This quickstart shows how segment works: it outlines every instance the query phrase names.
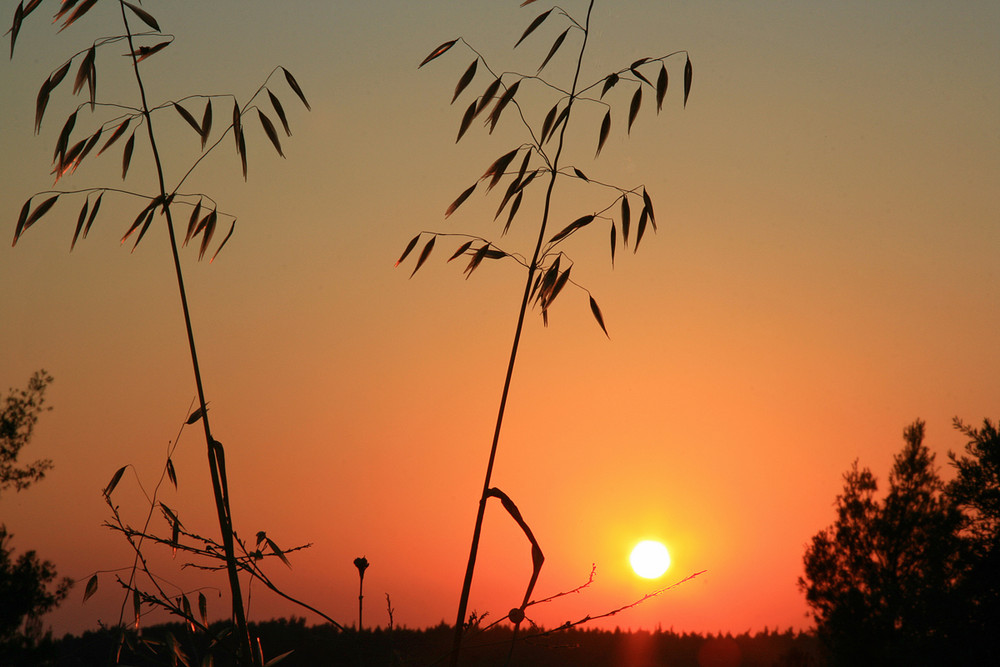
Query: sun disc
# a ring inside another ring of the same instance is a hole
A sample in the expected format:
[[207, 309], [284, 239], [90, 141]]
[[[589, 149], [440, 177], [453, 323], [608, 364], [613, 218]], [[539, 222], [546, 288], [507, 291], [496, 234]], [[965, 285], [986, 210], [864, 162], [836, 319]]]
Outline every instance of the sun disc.
[[638, 543], [632, 551], [629, 560], [633, 569], [638, 576], [649, 579], [656, 579], [663, 575], [670, 566], [671, 558], [666, 548], [662, 543], [651, 540], [645, 540]]

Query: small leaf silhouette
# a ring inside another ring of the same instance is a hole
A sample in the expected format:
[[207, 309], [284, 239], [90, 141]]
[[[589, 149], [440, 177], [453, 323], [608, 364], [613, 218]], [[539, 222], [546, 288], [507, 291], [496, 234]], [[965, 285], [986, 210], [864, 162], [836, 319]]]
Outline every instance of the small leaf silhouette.
[[501, 77], [498, 77], [490, 83], [478, 102], [475, 114], [478, 115], [495, 96], [499, 89], [501, 84]]
[[272, 550], [273, 553], [278, 556], [285, 565], [291, 568], [290, 562], [288, 560], [281, 549], [269, 538], [265, 540]]
[[103, 491], [103, 495], [108, 496], [112, 493], [120, 481], [121, 478], [125, 471], [127, 466], [123, 466], [116, 471], [113, 476], [109, 483]]
[[299, 98], [307, 109], [311, 111], [311, 107], [297, 81], [289, 71], [282, 66], [282, 70], [289, 85]]
[[95, 594], [98, 589], [98, 577], [95, 573], [88, 581], [84, 593], [83, 602], [85, 602], [91, 597]]
[[10, 58], [12, 58], [16, 39], [20, 29], [24, 15], [23, 2], [20, 2], [16, 8], [11, 29], [10, 30], [11, 35]]
[[459, 141], [470, 126], [477, 113], [477, 101], [473, 101], [467, 109], [460, 124], [459, 132], [456, 139], [456, 143]]
[[623, 194], [621, 208], [621, 221], [623, 236], [623, 241], [625, 246], [628, 246], [628, 241], [630, 226], [630, 208], [627, 196]]
[[550, 245], [556, 243], [575, 231], [591, 223], [595, 219], [595, 215], [586, 215], [577, 219], [561, 231], [552, 237], [549, 241]]
[[562, 44], [570, 29], [568, 28], [557, 37], [549, 52], [538, 69], [536, 73], [539, 73], [546, 65]]
[[126, 144], [123, 154], [122, 165], [122, 179], [125, 180], [129, 168], [134, 146], [135, 134], [133, 132]]
[[567, 120], [571, 107], [568, 103], [567, 105], [559, 115], [553, 125], [550, 133], [548, 139], [549, 141], [555, 135], [556, 131], [562, 123], [563, 123]]
[[617, 231], [616, 227], [612, 221], [610, 232], [611, 262], [613, 268], [614, 264], [617, 242]]
[[23, 226], [24, 231], [32, 225], [51, 209], [60, 196], [57, 194], [47, 199], [40, 204], [35, 209], [27, 219]]
[[468, 188], [462, 193], [459, 196], [448, 208], [445, 214], [445, 218], [448, 218], [473, 192], [478, 184], [478, 181]]
[[99, 151], [98, 156], [100, 155], [119, 139], [126, 131], [131, 121], [131, 118], [126, 118], [117, 128]]
[[65, 162], [65, 155], [67, 150], [69, 138], [75, 125], [78, 112], [74, 111], [67, 119], [62, 129], [56, 145], [53, 157], [53, 162], [57, 164], [61, 164]]
[[431, 52], [429, 55], [424, 58], [418, 66], [419, 69], [432, 60], [438, 57], [450, 49], [458, 40], [451, 40], [442, 44]]
[[656, 227], [655, 216], [653, 210], [653, 206], [649, 195], [644, 186], [642, 195], [644, 204], [644, 209], [648, 211], [649, 217], [655, 231]]
[[247, 181], [247, 158], [245, 140], [242, 128], [238, 136], [238, 149], [241, 160], [242, 170], [244, 180]]
[[86, 238], [93, 223], [96, 218], [98, 211], [100, 207], [103, 195], [103, 191], [97, 198], [91, 211], [83, 231], [83, 238]]
[[545, 20], [551, 12], [552, 10], [550, 9], [537, 16], [527, 28], [517, 42], [514, 47], [515, 48]]
[[470, 84], [476, 74], [478, 63], [478, 58], [472, 62], [463, 74], [456, 86], [451, 103], [453, 103], [464, 89]]
[[638, 60], [632, 63], [629, 67], [630, 72], [642, 81], [649, 85], [652, 85], [650, 81], [638, 70], [638, 67], [645, 63], [649, 61], [649, 57], [645, 57]]
[[[202, 200], [200, 197], [198, 202], [194, 208], [190, 217], [185, 238], [182, 244], [182, 247], [186, 246], [195, 233], [202, 206]], [[200, 407], [196, 412], [191, 415], [186, 423], [191, 425], [200, 415]]]
[[136, 62], [139, 63], [163, 49], [169, 45], [171, 41], [163, 41], [151, 47], [142, 46], [136, 51], [128, 54], [136, 58]]
[[415, 246], [420, 237], [420, 234], [417, 234], [407, 245], [399, 259], [395, 262], [394, 266], [398, 267], [406, 258]]
[[447, 261], [450, 262], [457, 258], [463, 254], [471, 247], [472, 242], [471, 240], [462, 244], [453, 254]]
[[82, 60], [75, 79], [72, 91], [74, 95], [79, 92], [87, 81], [96, 56], [96, 46], [92, 46], [87, 52], [86, 56]]
[[520, 189], [511, 206], [506, 223], [501, 234], [506, 234], [511, 225], [512, 221], [520, 206], [523, 194], [523, 189]]
[[173, 103], [174, 107], [185, 121], [201, 136], [202, 132], [201, 126], [187, 110], [178, 103]]
[[684, 76], [684, 105], [685, 109], [691, 87], [693, 75], [692, 65], [689, 56], [686, 61]]
[[603, 316], [599, 307], [597, 303], [591, 295], [589, 299], [591, 309], [594, 316], [600, 326], [606, 335], [609, 336], [604, 321]]
[[505, 91], [498, 101], [493, 110], [490, 117], [490, 132], [491, 134], [496, 125], [503, 110], [513, 98], [516, 93], [520, 83], [519, 79]]
[[549, 133], [552, 129], [553, 123], [556, 117], [556, 113], [560, 104], [556, 103], [549, 111], [544, 118], [539, 139], [539, 144], [544, 144]]
[[205, 594], [199, 591], [198, 602], [200, 619], [202, 624], [207, 627], [208, 626], [207, 611], [207, 600]]
[[89, 207], [89, 198], [87, 198], [80, 212], [72, 240], [71, 245], [71, 251], [73, 250], [85, 223]]
[[612, 73], [605, 78], [605, 80], [600, 97], [602, 98], [612, 87], [618, 83], [619, 79], [619, 75], [616, 73]]
[[15, 246], [24, 228], [30, 209], [32, 198], [30, 197], [23, 205], [19, 215], [15, 230], [12, 246]]
[[187, 425], [191, 425], [195, 423], [200, 419], [201, 419], [205, 412], [201, 406], [200, 406], [192, 412], [187, 419], [185, 423]]
[[589, 182], [589, 179], [582, 171], [575, 167], [573, 167], [573, 170], [576, 176], [586, 182]]
[[156, 31], [160, 31], [160, 27], [154, 17], [144, 10], [129, 2], [123, 2], [127, 7], [135, 13], [138, 18], [139, 18], [151, 28]]
[[518, 147], [505, 154], [494, 161], [481, 178], [481, 180], [492, 177], [488, 189], [492, 189], [498, 181], [503, 175], [507, 167], [516, 155], [520, 148]]
[[668, 74], [665, 65], [661, 63], [661, 68], [657, 79], [656, 90], [657, 113], [661, 110], [664, 97], [668, 87]]
[[279, 138], [271, 121], [263, 112], [258, 109], [258, 113], [260, 121], [267, 136], [281, 157], [285, 157], [280, 144]]
[[168, 477], [173, 486], [177, 489], [177, 481], [175, 469], [171, 458], [168, 457], [166, 466]]
[[412, 278], [429, 256], [434, 247], [436, 236], [432, 236], [421, 252], [416, 265], [410, 277]]
[[277, 97], [268, 89], [268, 94], [271, 104], [275, 111], [280, 121], [287, 136], [291, 136], [290, 128], [288, 122], [284, 109]]
[[210, 258], [209, 263], [213, 263], [215, 259], [223, 249], [234, 232], [236, 219], [234, 219], [229, 230], [221, 243], [220, 243], [212, 257]]
[[[77, 6], [75, 10], [65, 21], [60, 31], [64, 29], [80, 18], [95, 5], [97, 0], [85, 0]], [[64, 2], [62, 8], [55, 18], [56, 21], [72, 9], [76, 4], [75, 0], [74, 2]]]
[[199, 251], [198, 259], [201, 261], [210, 243], [216, 227], [218, 216], [217, 211], [214, 209], [209, 215], [205, 223], [204, 232], [202, 236], [202, 242]]
[[648, 213], [648, 209], [643, 208], [639, 220], [636, 235], [635, 243], [633, 247], [633, 252], [637, 252], [640, 243], [644, 233], [649, 218]]
[[609, 109], [606, 113], [601, 125], [598, 145], [595, 157], [598, 157], [609, 135], [611, 124], [611, 113]]
[[630, 106], [628, 125], [628, 132], [629, 132], [638, 113], [641, 105], [642, 90], [640, 86], [634, 94]]
[[202, 144], [201, 147], [203, 151], [211, 131], [212, 126], [213, 116], [211, 100], [208, 100], [204, 111], [200, 129], [201, 139]]

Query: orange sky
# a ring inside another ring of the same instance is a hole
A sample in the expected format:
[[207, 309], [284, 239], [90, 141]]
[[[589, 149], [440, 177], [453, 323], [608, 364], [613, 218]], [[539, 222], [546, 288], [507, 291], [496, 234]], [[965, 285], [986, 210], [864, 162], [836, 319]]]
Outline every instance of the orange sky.
[[[795, 585], [806, 541], [831, 521], [842, 474], [857, 457], [884, 480], [906, 424], [923, 417], [939, 464], [964, 444], [949, 422], [997, 417], [1000, 177], [1000, 8], [994, 2], [840, 3], [599, 2], [583, 76], [590, 82], [639, 58], [688, 49], [695, 69], [688, 109], [680, 104], [681, 61], [672, 64], [670, 93], [658, 117], [648, 97], [629, 137], [623, 128], [631, 88], [615, 91], [615, 126], [599, 160], [592, 160], [602, 110], [574, 117], [568, 160], [596, 180], [649, 189], [661, 229], [609, 268], [606, 229], [580, 234], [565, 247], [576, 261], [572, 276], [591, 291], [603, 309], [611, 340], [593, 323], [584, 291], [566, 288], [544, 329], [536, 312], [526, 327], [493, 482], [517, 502], [547, 557], [536, 591], [541, 597], [582, 584], [596, 562], [598, 576], [587, 591], [528, 614], [548, 626], [622, 606], [656, 587], [628, 572], [628, 551], [638, 539], [661, 538], [674, 556], [664, 584], [704, 569], [708, 573], [603, 625], [703, 631], [806, 627], [806, 606]], [[281, 545], [314, 544], [271, 570], [277, 582], [347, 625], [356, 621], [356, 556], [367, 555], [365, 623], [386, 624], [385, 593], [390, 594], [397, 624], [418, 626], [453, 620], [523, 277], [512, 262], [483, 266], [468, 282], [446, 258], [461, 241], [442, 243], [416, 277], [392, 265], [409, 239], [421, 229], [500, 236], [492, 218], [500, 193], [474, 197], [445, 222], [443, 211], [498, 156], [526, 140], [513, 116], [503, 118], [492, 136], [475, 126], [457, 147], [453, 142], [462, 112], [485, 78], [452, 107], [450, 94], [473, 54], [458, 47], [418, 72], [416, 65], [435, 45], [462, 34], [500, 70], [533, 72], [562, 27], [552, 18], [513, 53], [509, 49], [545, 4], [451, 2], [326, 3], [216, 2], [209, 9], [145, 3], [177, 42], [144, 64], [154, 102], [211, 92], [248, 96], [278, 63], [297, 75], [313, 107], [310, 114], [278, 83], [293, 131], [280, 160], [255, 122], [248, 125], [249, 184], [228, 141], [194, 175], [184, 190], [209, 193], [240, 220], [235, 234], [214, 265], [183, 254], [215, 433], [227, 449], [237, 531], [248, 537], [263, 529]], [[132, 464], [146, 488], [154, 486], [194, 391], [164, 230], [153, 228], [133, 255], [117, 243], [135, 214], [135, 200], [106, 201], [91, 236], [68, 253], [79, 202], [60, 204], [13, 247], [0, 245], [0, 389], [22, 385], [42, 366], [57, 378], [27, 458], [51, 457], [56, 467], [39, 487], [0, 499], [0, 512], [19, 550], [33, 548], [75, 579], [129, 565], [128, 545], [100, 525], [109, 517], [99, 493], [118, 466]], [[39, 138], [31, 134], [37, 88], [50, 71], [107, 30], [101, 8], [59, 37], [41, 14], [24, 24], [13, 60], [0, 67], [0, 199], [9, 236], [24, 198], [51, 186], [49, 156], [63, 121], [79, 100], [54, 95]], [[527, 543], [498, 506], [489, 509], [471, 608], [501, 615], [518, 602], [531, 569]], [[173, 458], [180, 484], [159, 494], [195, 532], [214, 533], [204, 444], [187, 429]], [[97, 595], [82, 605], [82, 582], [50, 620], [58, 633], [116, 622], [122, 594], [106, 571]], [[160, 122], [174, 179], [197, 156], [198, 138], [170, 111]], [[110, 151], [59, 184], [68, 190], [116, 183], [120, 152]], [[100, 96], [131, 105], [134, 96], [115, 52], [98, 59]], [[607, 203], [598, 192], [558, 190], [554, 218], [564, 224]], [[504, 247], [527, 252], [539, 201], [527, 200]], [[142, 519], [144, 502], [131, 471], [114, 495], [127, 517]], [[126, 188], [145, 192], [152, 184], [148, 150], [139, 141]], [[182, 587], [225, 585], [221, 577], [191, 579], [164, 555], [156, 571]], [[301, 613], [255, 589], [252, 617]], [[544, 74], [566, 77], [575, 44], [570, 38]], [[210, 593], [210, 609], [221, 616], [227, 603]]]

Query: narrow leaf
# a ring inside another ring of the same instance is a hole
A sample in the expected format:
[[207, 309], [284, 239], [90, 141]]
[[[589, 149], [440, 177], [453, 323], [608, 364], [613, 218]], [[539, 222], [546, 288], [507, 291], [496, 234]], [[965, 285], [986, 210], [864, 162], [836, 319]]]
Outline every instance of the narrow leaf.
[[502, 233], [506, 234], [511, 225], [512, 221], [520, 206], [523, 194], [523, 189], [519, 189], [518, 193], [513, 202], [510, 211]]
[[611, 113], [609, 109], [606, 113], [601, 125], [599, 137], [599, 141], [596, 153], [595, 158], [599, 155], [609, 135], [611, 124]]
[[29, 198], [22, 207], [18, 219], [13, 240], [12, 247], [15, 246], [24, 228], [30, 209], [32, 198]]
[[628, 242], [630, 227], [630, 208], [627, 196], [623, 194], [622, 198], [621, 213], [621, 221], [624, 245], [627, 246]]
[[238, 137], [238, 149], [241, 160], [243, 176], [245, 181], [247, 180], [247, 158], [244, 134], [243, 135], [242, 128]]
[[[77, 6], [75, 10], [66, 20], [60, 30], [64, 29], [80, 18], [96, 4], [97, 0], [85, 0]], [[68, 4], [68, 5], [64, 3], [63, 9], [57, 14], [56, 19], [60, 17], [76, 4], [75, 2]]]
[[582, 171], [575, 167], [573, 167], [573, 170], [576, 176], [586, 182], [590, 182], [588, 178]]
[[685, 109], [691, 87], [693, 75], [692, 65], [689, 56], [686, 61], [684, 76], [684, 105]]
[[163, 41], [151, 47], [141, 46], [136, 52], [129, 54], [136, 58], [136, 63], [141, 62], [151, 56], [168, 46], [171, 41]]
[[291, 568], [290, 562], [288, 560], [281, 549], [269, 538], [265, 540], [272, 550], [273, 553], [278, 556], [285, 565]]
[[612, 73], [605, 78], [605, 80], [600, 97], [602, 98], [612, 87], [618, 83], [620, 76], [616, 73]]
[[515, 48], [545, 20], [551, 12], [553, 10], [549, 9], [536, 17], [524, 32], [513, 48]]
[[41, 218], [44, 214], [48, 212], [56, 202], [59, 197], [58, 193], [39, 204], [27, 219], [23, 227], [24, 231]]
[[555, 282], [548, 298], [548, 304], [551, 305], [562, 290], [569, 279], [572, 266], [560, 274], [558, 278]]
[[273, 667], [293, 653], [295, 649], [292, 649], [276, 656], [267, 661], [264, 665], [264, 667]]
[[495, 96], [501, 85], [501, 77], [497, 77], [494, 81], [490, 83], [478, 102], [476, 109], [476, 115], [478, 115]]
[[412, 272], [410, 277], [412, 278], [427, 259], [433, 249], [435, 243], [436, 237], [432, 236], [421, 252], [416, 265]]
[[75, 95], [80, 91], [87, 80], [96, 55], [96, 46], [92, 46], [88, 51], [81, 63], [74, 81], [72, 92]]
[[67, 119], [62, 129], [56, 145], [53, 157], [53, 162], [57, 164], [62, 164], [68, 147], [68, 142], [76, 121], [78, 111], [74, 111]]
[[289, 85], [299, 98], [307, 109], [311, 111], [311, 107], [298, 83], [291, 73], [286, 69], [282, 67], [284, 74]]
[[269, 90], [268, 91], [269, 99], [278, 117], [282, 124], [283, 128], [286, 133], [286, 136], [291, 136], [290, 128], [288, 122], [284, 109], [277, 97]]
[[[185, 238], [182, 244], [182, 247], [186, 246], [195, 233], [196, 227], [199, 217], [202, 205], [202, 200], [200, 197], [198, 202], [194, 208], [190, 217], [188, 226]], [[200, 407], [199, 410], [192, 414], [188, 419], [187, 424], [192, 424], [195, 417], [200, 411]]]
[[19, 2], [18, 6], [15, 11], [12, 26], [10, 30], [11, 34], [10, 57], [12, 60], [15, 42], [21, 26], [24, 14], [23, 6], [23, 2]]
[[258, 113], [260, 121], [267, 136], [281, 157], [285, 157], [282, 150], [278, 136], [272, 123], [269, 118], [258, 109]]
[[595, 215], [586, 215], [579, 218], [555, 235], [549, 240], [550, 245], [556, 243], [575, 231], [591, 223], [595, 219]]
[[168, 477], [173, 486], [177, 489], [177, 481], [175, 469], [171, 458], [168, 457], [167, 461], [166, 466]]
[[597, 303], [591, 295], [589, 299], [591, 309], [594, 316], [600, 326], [606, 335], [607, 337], [608, 334], [601, 311]]
[[103, 492], [103, 495], [108, 496], [111, 494], [120, 481], [121, 478], [125, 471], [127, 466], [123, 466], [117, 470]]
[[453, 254], [447, 261], [450, 262], [455, 259], [462, 255], [471, 247], [472, 242], [471, 240], [462, 244]]
[[478, 58], [473, 61], [463, 74], [456, 86], [451, 103], [453, 103], [459, 95], [471, 82], [476, 74], [478, 63]]
[[553, 125], [550, 133], [548, 139], [549, 141], [555, 134], [560, 125], [564, 123], [568, 118], [571, 106], [567, 105], [565, 109], [561, 112]]
[[477, 101], [473, 101], [467, 109], [462, 119], [456, 140], [456, 144], [459, 141], [470, 126], [477, 113]]
[[634, 62], [629, 68], [630, 72], [642, 81], [649, 85], [652, 85], [650, 81], [638, 70], [638, 67], [645, 63], [649, 61], [649, 58], [643, 58]]
[[661, 68], [657, 79], [656, 92], [657, 114], [661, 110], [664, 97], [668, 87], [668, 74], [665, 65], [661, 63]]
[[216, 227], [218, 216], [216, 210], [213, 210], [207, 218], [205, 226], [198, 258], [201, 261], [210, 243]]
[[125, 180], [129, 167], [134, 147], [135, 134], [133, 132], [126, 144], [123, 154], [122, 165], [122, 179]]
[[557, 37], [549, 52], [538, 69], [536, 73], [540, 72], [554, 55], [562, 44], [570, 29], [568, 28]]
[[633, 252], [637, 252], [640, 243], [644, 233], [649, 218], [648, 213], [648, 209], [643, 208], [639, 220], [636, 235], [635, 243], [633, 248]]
[[610, 232], [611, 259], [612, 267], [614, 266], [615, 255], [616, 251], [617, 241], [617, 231], [616, 227], [612, 221]]
[[207, 627], [208, 626], [207, 611], [207, 601], [206, 597], [203, 592], [199, 592], [198, 601], [200, 619], [202, 624]]
[[[39, 91], [36, 101], [35, 134], [39, 134], [41, 122], [48, 102], [51, 87], [51, 80], [46, 80], [42, 85]], [[68, 69], [69, 62], [65, 67]]]
[[208, 100], [203, 116], [200, 131], [202, 142], [202, 151], [204, 149], [211, 130], [213, 117], [211, 100]]
[[100, 150], [98, 156], [102, 154], [105, 150], [118, 140], [126, 131], [132, 118], [126, 118], [116, 129]]
[[48, 86], [49, 90], [52, 90], [64, 79], [68, 72], [72, 61], [67, 61], [60, 69], [56, 71], [49, 77]]
[[221, 243], [220, 243], [212, 257], [210, 258], [209, 263], [213, 263], [215, 259], [226, 245], [233, 233], [235, 228], [235, 224], [236, 220], [234, 219], [229, 230]]
[[98, 588], [98, 577], [95, 573], [88, 581], [84, 593], [83, 602], [85, 602], [91, 597], [95, 594]]
[[445, 218], [448, 218], [473, 192], [478, 184], [478, 182], [471, 186], [462, 193], [459, 196], [448, 208], [445, 214]]
[[450, 49], [458, 40], [451, 40], [442, 44], [431, 52], [429, 55], [424, 58], [418, 66], [419, 69], [432, 60], [438, 57]]
[[145, 23], [151, 28], [159, 32], [160, 28], [154, 17], [144, 10], [129, 2], [124, 2], [125, 5], [131, 10]]
[[192, 412], [187, 419], [185, 423], [187, 425], [191, 425], [197, 422], [204, 414], [204, 409], [200, 406]]
[[97, 198], [91, 211], [83, 231], [83, 238], [86, 238], [93, 223], [96, 218], [98, 211], [100, 207], [103, 195], [103, 191]]
[[202, 130], [201, 126], [195, 118], [183, 107], [177, 103], [173, 103], [174, 107], [185, 121], [201, 136], [202, 134]]
[[559, 105], [557, 102], [549, 111], [544, 118], [539, 139], [540, 144], [544, 144], [550, 131], [552, 130], [554, 120], [555, 120]]
[[508, 88], [498, 101], [490, 117], [490, 132], [491, 134], [496, 125], [503, 110], [513, 98], [520, 84], [520, 80], [519, 80]]
[[233, 116], [232, 124], [234, 135], [234, 141], [237, 152], [239, 155], [240, 151], [239, 138], [242, 131], [241, 118], [241, 111], [238, 102], [234, 101]]
[[81, 209], [71, 244], [71, 252], [72, 252], [84, 226], [87, 217], [89, 206], [89, 197]]
[[413, 249], [420, 238], [420, 234], [417, 234], [407, 245], [399, 259], [395, 262], [394, 266], [397, 267], [403, 262]]
[[630, 106], [628, 125], [628, 130], [629, 134], [633, 123], [639, 111], [641, 104], [642, 91], [641, 86], [635, 90]]
[[489, 186], [489, 190], [493, 187], [499, 179], [504, 174], [505, 170], [521, 147], [518, 147], [498, 158], [494, 161], [481, 178], [481, 180], [492, 176], [491, 184]]
[[656, 226], [655, 217], [651, 200], [645, 188], [643, 188], [643, 193], [642, 193], [644, 204], [644, 209], [648, 211], [649, 217], [655, 232]]

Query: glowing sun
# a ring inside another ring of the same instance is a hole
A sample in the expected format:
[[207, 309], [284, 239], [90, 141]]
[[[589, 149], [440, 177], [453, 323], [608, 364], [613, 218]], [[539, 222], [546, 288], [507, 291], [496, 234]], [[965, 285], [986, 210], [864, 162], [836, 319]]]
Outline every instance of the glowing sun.
[[668, 550], [662, 543], [650, 540], [645, 540], [638, 543], [632, 551], [629, 559], [633, 569], [638, 576], [649, 579], [654, 579], [663, 575], [670, 566], [671, 560]]

